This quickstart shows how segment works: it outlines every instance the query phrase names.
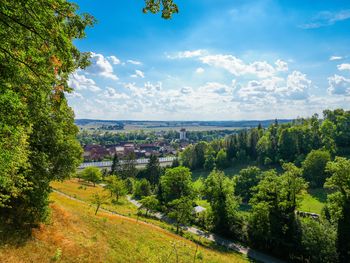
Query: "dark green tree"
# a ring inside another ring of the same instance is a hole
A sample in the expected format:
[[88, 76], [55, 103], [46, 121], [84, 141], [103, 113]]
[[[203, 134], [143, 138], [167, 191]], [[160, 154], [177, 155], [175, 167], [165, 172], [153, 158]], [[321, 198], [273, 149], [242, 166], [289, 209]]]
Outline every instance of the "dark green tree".
[[343, 263], [350, 262], [350, 160], [342, 157], [336, 157], [334, 161], [328, 163], [326, 167], [326, 171], [330, 173], [331, 177], [326, 180], [325, 187], [332, 189], [335, 192], [328, 196], [328, 208], [330, 212], [332, 220], [336, 224], [337, 228], [337, 249], [339, 256], [339, 262]]
[[146, 166], [146, 170], [145, 173], [146, 177], [153, 186], [156, 186], [159, 182], [162, 170], [161, 169], [158, 157], [156, 155], [152, 154], [149, 159], [149, 161]]
[[238, 175], [234, 177], [235, 183], [235, 194], [238, 196], [242, 197], [242, 198], [244, 202], [248, 202], [252, 196], [253, 194], [253, 188], [258, 185], [259, 181], [260, 181], [262, 176], [262, 172], [259, 168], [254, 166], [251, 166], [241, 170], [240, 171]]
[[324, 150], [312, 150], [307, 156], [306, 158], [302, 164], [303, 172], [303, 176], [305, 180], [309, 182], [311, 187], [323, 187], [327, 177], [327, 174], [325, 170], [326, 166], [327, 163], [331, 160], [331, 156], [330, 153]]
[[120, 162], [117, 154], [114, 154], [113, 160], [112, 162], [111, 171], [110, 173], [114, 175], [118, 173], [120, 169]]
[[241, 223], [238, 213], [239, 200], [234, 196], [234, 190], [233, 181], [224, 175], [222, 171], [213, 170], [205, 181], [205, 185], [204, 189], [205, 195], [211, 205], [213, 217], [214, 230], [219, 233], [224, 234], [232, 234], [236, 237], [240, 235]]

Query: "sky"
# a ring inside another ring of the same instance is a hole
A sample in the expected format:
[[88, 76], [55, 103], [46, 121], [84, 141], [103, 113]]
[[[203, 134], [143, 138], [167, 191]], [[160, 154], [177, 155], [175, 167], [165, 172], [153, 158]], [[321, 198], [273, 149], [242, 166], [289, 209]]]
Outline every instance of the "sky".
[[70, 106], [74, 109], [77, 118], [120, 120], [242, 120], [307, 117], [315, 113], [322, 114], [323, 109], [350, 108], [350, 0], [342, 0], [175, 0], [181, 11], [170, 20], [163, 20], [160, 15], [142, 14], [144, 0], [75, 0], [80, 7], [79, 12], [92, 14], [98, 22], [87, 30], [87, 38], [74, 42], [81, 51], [91, 52], [91, 66], [84, 70], [78, 70], [70, 76], [69, 84], [75, 91], [67, 95]]

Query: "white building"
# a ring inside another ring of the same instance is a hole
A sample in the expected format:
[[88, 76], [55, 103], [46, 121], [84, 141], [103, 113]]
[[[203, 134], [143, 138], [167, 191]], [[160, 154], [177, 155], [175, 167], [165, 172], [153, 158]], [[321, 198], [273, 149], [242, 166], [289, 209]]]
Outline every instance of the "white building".
[[184, 128], [183, 127], [180, 131], [180, 140], [186, 140], [186, 129]]

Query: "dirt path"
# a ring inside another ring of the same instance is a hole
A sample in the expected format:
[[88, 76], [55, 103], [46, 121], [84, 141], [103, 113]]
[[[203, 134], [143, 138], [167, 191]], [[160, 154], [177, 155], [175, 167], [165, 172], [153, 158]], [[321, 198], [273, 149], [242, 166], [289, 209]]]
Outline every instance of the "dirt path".
[[[232, 250], [248, 256], [250, 258], [256, 260], [260, 262], [271, 263], [284, 263], [284, 261], [275, 258], [248, 247], [245, 247], [228, 239], [222, 237], [218, 235], [200, 230], [194, 227], [185, 227], [184, 229], [189, 232], [196, 235], [201, 237]], [[122, 218], [126, 220], [143, 224], [165, 231], [163, 228], [154, 225], [150, 223], [145, 222], [141, 220], [134, 219], [103, 208], [99, 210]], [[66, 194], [60, 191], [53, 189], [53, 192], [66, 197], [70, 199], [81, 203], [88, 204], [90, 203], [79, 199]], [[167, 221], [165, 216], [159, 212], [152, 215], [161, 220]], [[141, 207], [141, 204], [128, 196], [128, 200], [137, 207]]]

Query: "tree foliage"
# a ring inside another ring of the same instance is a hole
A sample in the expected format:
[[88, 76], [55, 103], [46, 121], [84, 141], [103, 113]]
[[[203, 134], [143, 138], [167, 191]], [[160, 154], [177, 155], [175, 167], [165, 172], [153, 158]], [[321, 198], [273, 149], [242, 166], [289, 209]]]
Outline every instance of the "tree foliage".
[[5, 0], [0, 2], [0, 117], [0, 150], [1, 154], [0, 191], [1, 221], [16, 224], [36, 223], [44, 219], [47, 214], [48, 196], [50, 189], [49, 184], [51, 180], [61, 180], [66, 178], [75, 171], [81, 159], [81, 149], [79, 144], [76, 140], [77, 128], [74, 124], [74, 115], [65, 98], [65, 93], [73, 91], [67, 84], [68, 76], [77, 69], [87, 67], [89, 54], [79, 52], [73, 43], [75, 39], [83, 38], [85, 27], [93, 25], [94, 18], [86, 14], [77, 15], [77, 6], [64, 0], [23, 0], [15, 1]]

